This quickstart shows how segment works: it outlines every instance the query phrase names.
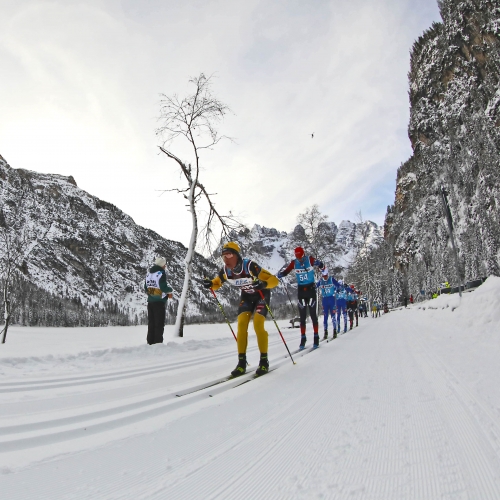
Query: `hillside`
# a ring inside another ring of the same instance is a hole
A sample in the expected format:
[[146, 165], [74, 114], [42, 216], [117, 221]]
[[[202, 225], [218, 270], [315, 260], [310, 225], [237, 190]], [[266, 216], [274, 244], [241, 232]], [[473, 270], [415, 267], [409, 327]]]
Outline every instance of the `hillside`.
[[[496, 0], [441, 0], [439, 4], [443, 23], [436, 23], [415, 42], [412, 50], [409, 76], [410, 120], [408, 132], [414, 155], [398, 169], [394, 204], [388, 208], [384, 227], [386, 240], [392, 246], [397, 267], [407, 275], [411, 290], [435, 290], [439, 282], [448, 280], [452, 283], [500, 273], [500, 89], [500, 2]], [[460, 260], [461, 271], [457, 273], [454, 263], [441, 199], [437, 193], [442, 185], [448, 192]]]
[[[176, 306], [176, 298], [182, 289], [183, 261], [186, 249], [181, 243], [166, 239], [153, 231], [135, 224], [133, 219], [113, 205], [97, 198], [79, 188], [73, 178], [12, 168], [0, 156], [0, 206], [7, 232], [23, 232], [23, 257], [16, 280], [13, 315], [15, 322], [26, 324], [84, 325], [137, 323], [144, 319], [146, 297], [143, 291], [143, 279], [156, 254], [167, 258], [167, 278], [174, 289], [174, 300], [169, 302], [170, 321]], [[193, 288], [188, 311], [190, 321], [218, 319], [218, 313], [206, 291], [201, 288], [201, 280], [206, 273], [215, 272], [214, 264], [197, 254], [194, 264]]]

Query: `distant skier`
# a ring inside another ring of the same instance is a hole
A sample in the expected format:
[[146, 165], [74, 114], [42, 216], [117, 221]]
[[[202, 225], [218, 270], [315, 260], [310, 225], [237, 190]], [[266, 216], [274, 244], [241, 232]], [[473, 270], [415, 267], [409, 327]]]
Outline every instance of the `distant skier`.
[[147, 342], [149, 345], [159, 343], [163, 343], [163, 338], [166, 310], [166, 303], [168, 298], [172, 298], [173, 289], [167, 284], [165, 271], [166, 265], [166, 259], [163, 257], [157, 257], [154, 262], [154, 265], [150, 268], [145, 280], [144, 289], [148, 296], [147, 300], [148, 320]]
[[340, 334], [341, 330], [340, 316], [343, 314], [344, 321], [344, 333], [348, 332], [347, 331], [347, 287], [344, 283], [343, 280], [339, 280], [339, 286], [337, 287], [335, 295], [336, 295], [337, 315], [337, 330]]
[[[256, 375], [263, 375], [269, 371], [268, 351], [268, 334], [264, 326], [267, 310], [265, 300], [269, 306], [270, 296], [270, 289], [275, 287], [280, 283], [276, 277], [256, 263], [249, 259], [245, 259], [241, 257], [239, 245], [235, 242], [227, 242], [222, 249], [222, 257], [224, 265], [213, 280], [206, 278], [202, 284], [207, 288], [217, 290], [226, 282], [236, 287], [241, 291], [237, 322], [238, 326], [237, 331], [238, 363], [235, 369], [231, 372], [231, 376], [235, 377], [245, 374], [247, 365], [246, 354], [248, 339], [248, 326], [253, 313], [253, 324], [260, 353], [259, 367], [256, 371]], [[258, 291], [262, 291], [263, 299]]]
[[410, 299], [410, 304], [413, 304], [414, 303], [414, 299], [412, 294], [411, 293], [410, 297], [409, 301]]
[[301, 336], [300, 349], [304, 349], [307, 340], [306, 335], [306, 317], [308, 308], [311, 320], [313, 324], [314, 340], [314, 347], [319, 347], [318, 320], [316, 310], [316, 302], [317, 298], [316, 293], [314, 266], [323, 269], [323, 263], [312, 256], [306, 255], [302, 247], [297, 247], [294, 252], [296, 258], [289, 263], [287, 267], [281, 270], [277, 275], [278, 279], [284, 277], [294, 270], [298, 286], [298, 304], [300, 319]]
[[356, 319], [356, 328], [358, 325], [358, 305], [357, 300], [358, 296], [355, 289], [353, 284], [347, 290], [347, 309], [349, 317], [350, 327], [351, 331], [353, 327], [354, 315]]
[[408, 303], [408, 299], [405, 295], [404, 300], [404, 307], [407, 308]]
[[328, 269], [324, 268], [322, 272], [322, 278], [315, 284], [320, 291], [322, 296], [322, 302], [324, 318], [324, 339], [328, 339], [328, 321], [329, 315], [331, 315], [333, 327], [333, 338], [337, 338], [336, 321], [335, 317], [336, 313], [335, 292], [336, 288], [339, 284], [333, 277], [329, 276]]

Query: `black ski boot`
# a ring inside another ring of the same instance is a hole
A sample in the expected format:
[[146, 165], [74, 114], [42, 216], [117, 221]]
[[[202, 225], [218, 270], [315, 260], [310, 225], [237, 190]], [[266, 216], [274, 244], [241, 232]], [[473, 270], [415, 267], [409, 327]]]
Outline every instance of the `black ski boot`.
[[255, 373], [256, 373], [256, 376], [260, 376], [265, 374], [268, 373], [269, 369], [269, 365], [267, 353], [261, 353], [260, 361], [259, 362], [259, 366]]
[[333, 339], [336, 339], [337, 337], [337, 332], [338, 331], [334, 330], [333, 337]]
[[326, 328], [324, 331], [324, 335], [323, 339], [326, 340], [328, 339], [328, 331]]
[[315, 333], [314, 336], [314, 340], [313, 349], [315, 349], [319, 347], [319, 334]]
[[301, 350], [305, 349], [305, 347], [307, 339], [305, 334], [302, 334], [301, 336], [301, 340], [299, 348], [299, 350]]
[[233, 377], [237, 377], [242, 375], [245, 374], [246, 370], [246, 354], [239, 354], [238, 357], [238, 363], [235, 369], [231, 372], [231, 376]]

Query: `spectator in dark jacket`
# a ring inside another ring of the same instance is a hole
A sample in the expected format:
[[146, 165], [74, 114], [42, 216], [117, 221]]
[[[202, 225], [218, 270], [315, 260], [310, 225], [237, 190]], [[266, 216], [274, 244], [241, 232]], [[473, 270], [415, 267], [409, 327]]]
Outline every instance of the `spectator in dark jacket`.
[[168, 298], [172, 298], [173, 289], [167, 284], [165, 271], [166, 265], [166, 259], [163, 257], [156, 257], [154, 265], [150, 268], [145, 280], [144, 288], [148, 296], [148, 325], [147, 344], [163, 343], [163, 338], [166, 310], [166, 303]]

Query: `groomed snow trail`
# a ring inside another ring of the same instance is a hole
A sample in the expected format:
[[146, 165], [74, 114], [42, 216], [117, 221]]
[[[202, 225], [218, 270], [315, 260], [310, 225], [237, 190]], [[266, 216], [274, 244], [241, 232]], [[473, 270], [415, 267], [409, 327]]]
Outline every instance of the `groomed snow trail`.
[[[481, 348], [477, 342], [467, 363], [456, 361], [466, 359], [469, 340], [456, 336], [457, 325], [434, 312], [413, 309], [395, 311], [376, 319], [361, 319], [359, 327], [299, 358], [295, 367], [284, 356], [284, 347], [274, 339], [270, 352], [275, 364], [285, 361], [278, 369], [262, 378], [228, 388], [223, 384], [175, 399], [175, 392], [182, 388], [175, 371], [147, 373], [133, 387], [124, 380], [102, 380], [102, 391], [91, 391], [79, 386], [83, 398], [95, 398], [96, 411], [105, 411], [105, 396], [110, 396], [109, 411], [116, 409], [121, 397], [129, 404], [135, 396], [142, 412], [145, 390], [149, 398], [173, 394], [172, 401], [162, 401], [153, 408], [179, 405], [121, 425], [118, 433], [94, 433], [92, 445], [82, 446], [83, 437], [53, 444], [61, 456], [16, 470], [6, 469], [0, 477], [2, 496], [11, 499], [211, 499], [302, 498], [403, 500], [458, 499], [500, 499], [500, 397], [479, 374], [488, 355], [494, 356], [492, 344]], [[234, 364], [233, 344], [210, 351], [216, 359], [206, 365], [206, 381], [224, 375]], [[187, 359], [175, 366], [188, 381], [183, 388], [200, 382]], [[30, 399], [12, 400], [12, 420], [17, 405], [30, 409]], [[291, 348], [297, 344], [298, 332], [286, 333]], [[37, 399], [53, 418], [50, 400]], [[74, 402], [61, 410], [75, 419]], [[47, 435], [66, 429], [53, 421], [54, 427]], [[19, 452], [36, 455], [37, 446]], [[22, 419], [10, 423], [15, 426], [24, 424]], [[55, 409], [63, 403], [55, 396]], [[150, 382], [165, 384], [151, 389]], [[500, 386], [498, 376], [490, 384]]]

